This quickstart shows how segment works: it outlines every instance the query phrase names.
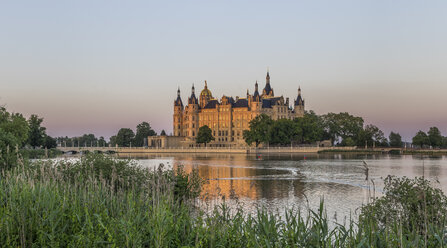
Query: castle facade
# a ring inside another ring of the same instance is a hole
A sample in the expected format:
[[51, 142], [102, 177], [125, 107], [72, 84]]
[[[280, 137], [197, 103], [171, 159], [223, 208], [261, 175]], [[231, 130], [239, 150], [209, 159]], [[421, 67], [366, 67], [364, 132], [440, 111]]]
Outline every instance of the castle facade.
[[290, 105], [289, 99], [282, 96], [276, 97], [270, 83], [270, 76], [268, 71], [267, 73], [265, 86], [261, 94], [258, 89], [258, 84], [256, 81], [254, 93], [252, 95], [247, 91], [246, 97], [229, 97], [224, 95], [221, 99], [214, 98], [205, 81], [204, 89], [200, 93], [199, 98], [196, 98], [194, 84], [186, 106], [183, 103], [180, 94], [180, 88], [177, 92], [177, 98], [174, 102], [173, 127], [173, 136], [180, 137], [184, 137], [183, 143], [189, 146], [194, 146], [199, 128], [206, 125], [211, 129], [215, 140], [210, 143], [210, 146], [222, 147], [235, 146], [244, 146], [243, 131], [249, 129], [249, 122], [257, 116], [261, 114], [266, 114], [275, 120], [283, 118], [292, 119], [304, 116], [304, 100], [301, 95], [301, 89], [298, 87], [298, 94], [296, 100]]

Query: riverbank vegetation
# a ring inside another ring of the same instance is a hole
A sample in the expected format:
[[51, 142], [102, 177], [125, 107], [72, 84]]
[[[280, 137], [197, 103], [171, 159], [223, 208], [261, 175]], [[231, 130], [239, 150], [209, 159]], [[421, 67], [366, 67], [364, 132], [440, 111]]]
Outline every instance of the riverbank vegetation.
[[76, 161], [42, 161], [30, 163], [19, 158], [17, 164], [1, 171], [0, 190], [0, 243], [2, 247], [155, 247], [447, 247], [447, 234], [446, 223], [447, 202], [444, 194], [424, 178], [412, 179], [388, 177], [385, 181], [384, 196], [362, 207], [359, 219], [350, 219], [335, 225], [326, 215], [323, 201], [318, 209], [287, 210], [283, 216], [271, 210], [259, 207], [255, 215], [245, 213], [242, 208], [230, 207], [224, 203], [210, 212], [203, 212], [196, 204], [203, 182], [195, 171], [187, 175], [181, 168], [175, 170], [161, 167], [155, 170], [141, 168], [131, 161], [114, 159], [104, 155], [89, 154]]
[[[249, 125], [249, 129], [243, 132], [243, 137], [248, 145], [253, 144], [257, 146], [262, 143], [274, 146], [288, 146], [296, 144], [314, 144], [321, 141], [330, 140], [332, 145], [341, 146], [355, 146], [366, 149], [376, 147], [394, 147], [399, 148], [403, 146], [402, 138], [400, 134], [395, 132], [390, 132], [389, 139], [385, 137], [385, 133], [376, 126], [371, 124], [365, 125], [363, 118], [345, 113], [330, 113], [323, 115], [317, 115], [312, 111], [306, 111], [303, 117], [292, 120], [284, 119], [272, 120], [269, 116], [262, 114], [250, 121]], [[420, 130], [413, 139], [413, 145], [422, 148], [447, 148], [447, 137], [443, 137], [437, 127], [431, 127], [427, 134]]]

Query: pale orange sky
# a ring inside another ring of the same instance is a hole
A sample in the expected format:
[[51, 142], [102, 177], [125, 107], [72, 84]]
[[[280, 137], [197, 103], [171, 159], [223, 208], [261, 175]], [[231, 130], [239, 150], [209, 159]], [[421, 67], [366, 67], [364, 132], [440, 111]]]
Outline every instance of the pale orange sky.
[[0, 104], [6, 105], [8, 109], [29, 115], [35, 113], [43, 117], [49, 134], [55, 136], [91, 133], [108, 138], [122, 127], [134, 128], [140, 122], [148, 120], [158, 133], [164, 128], [168, 133], [172, 131], [172, 106], [178, 86], [182, 91], [182, 98], [185, 103], [193, 82], [200, 92], [206, 79], [214, 96], [244, 96], [248, 87], [252, 93], [256, 79], [263, 89], [267, 67], [270, 67], [271, 81], [276, 94], [295, 99], [298, 86], [302, 87], [307, 109], [322, 114], [329, 112], [347, 112], [364, 117], [367, 123], [377, 124], [388, 135], [390, 130], [399, 131], [407, 140], [420, 129], [426, 131], [431, 126], [438, 126], [447, 135], [446, 95], [447, 89], [447, 30], [446, 3], [442, 1], [421, 2], [417, 1], [279, 1], [227, 1], [221, 4], [204, 1], [183, 2], [111, 1], [95, 2], [15, 1], [0, 3]]

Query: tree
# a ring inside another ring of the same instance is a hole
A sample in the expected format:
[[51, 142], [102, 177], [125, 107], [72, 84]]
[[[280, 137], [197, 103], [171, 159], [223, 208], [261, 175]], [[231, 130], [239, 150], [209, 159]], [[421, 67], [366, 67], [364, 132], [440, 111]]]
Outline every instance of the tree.
[[333, 113], [329, 113], [323, 116], [322, 117], [323, 121], [323, 125], [326, 136], [331, 138], [333, 143], [340, 140], [344, 140], [349, 137], [356, 142], [360, 133], [363, 129], [364, 120], [360, 117], [353, 116], [346, 112], [337, 114]]
[[203, 125], [205, 126], [200, 127], [198, 131], [196, 142], [198, 144], [205, 144], [205, 148], [207, 144], [208, 143], [215, 139], [212, 135], [212, 131], [207, 125]]
[[280, 120], [273, 121], [269, 132], [270, 139], [270, 144], [274, 144], [285, 145], [290, 144], [294, 135], [295, 130], [294, 127], [294, 123], [292, 120], [286, 119], [278, 119]]
[[98, 141], [98, 145], [99, 147], [103, 147], [107, 146], [107, 142], [105, 140], [103, 136], [101, 136]]
[[8, 113], [4, 107], [0, 107], [0, 127], [4, 132], [9, 133], [16, 139], [18, 145], [21, 147], [27, 143], [29, 132], [29, 126], [27, 121], [22, 114], [16, 113]]
[[296, 125], [295, 126], [294, 139], [300, 143], [304, 143], [309, 144], [319, 141], [323, 140], [324, 131], [323, 120], [312, 111], [308, 111], [310, 112], [306, 112], [302, 118], [296, 118], [294, 121]]
[[413, 146], [414, 145], [416, 145], [422, 148], [425, 146], [423, 145], [429, 145], [430, 143], [429, 137], [428, 137], [426, 133], [420, 130], [412, 139]]
[[389, 136], [390, 146], [393, 147], [402, 147], [402, 139], [400, 134], [398, 133], [391, 132]]
[[53, 138], [47, 135], [45, 135], [44, 140], [43, 146], [46, 148], [50, 149], [55, 148], [57, 147], [57, 143], [56, 139]]
[[442, 148], [447, 148], [447, 137], [443, 137], [443, 141]]
[[165, 130], [162, 130], [160, 134], [162, 136], [166, 136], [166, 134]]
[[437, 127], [430, 127], [428, 134], [429, 142], [432, 147], [441, 147], [443, 144], [443, 138], [441, 134], [441, 133]]
[[138, 124], [136, 128], [136, 133], [134, 143], [134, 145], [140, 147], [144, 146], [144, 139], [147, 138], [149, 137], [147, 136], [155, 136], [156, 134], [157, 133], [153, 130], [151, 128], [150, 124], [147, 122], [143, 122], [139, 124]]
[[371, 147], [375, 145], [378, 146], [387, 146], [388, 142], [384, 135], [383, 131], [380, 130], [377, 126], [371, 124], [367, 125], [366, 125], [364, 129], [360, 131], [357, 137], [357, 141], [356, 142], [357, 146], [360, 146], [367, 145]]
[[112, 147], [116, 146], [117, 144], [117, 136], [115, 135], [110, 137], [110, 142], [109, 142]]
[[28, 136], [29, 130], [28, 123], [24, 117], [20, 114], [16, 114], [7, 112], [6, 108], [0, 106], [0, 168], [10, 168], [16, 164], [17, 156], [16, 150], [21, 147], [26, 143]]
[[123, 147], [127, 147], [131, 146], [131, 143], [134, 139], [135, 135], [133, 131], [129, 128], [121, 128], [116, 136], [116, 144], [119, 146]]
[[254, 142], [257, 148], [260, 143], [266, 143], [270, 141], [270, 132], [271, 126], [273, 122], [271, 118], [265, 114], [261, 114], [256, 117], [252, 120], [250, 121], [249, 126], [249, 130], [244, 130], [243, 135], [245, 142], [249, 145], [253, 144]]
[[35, 148], [44, 145], [45, 138], [46, 134], [46, 128], [41, 126], [42, 122], [43, 122], [43, 118], [39, 118], [38, 116], [33, 114], [29, 119], [28, 121], [29, 127], [29, 132], [28, 141], [29, 145], [30, 145]]

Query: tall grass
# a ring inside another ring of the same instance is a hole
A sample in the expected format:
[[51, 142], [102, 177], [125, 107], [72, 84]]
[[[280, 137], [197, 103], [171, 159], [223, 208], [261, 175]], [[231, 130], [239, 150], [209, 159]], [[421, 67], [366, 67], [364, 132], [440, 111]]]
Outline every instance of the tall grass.
[[188, 175], [181, 168], [176, 171], [164, 168], [155, 170], [143, 169], [128, 161], [117, 160], [101, 155], [89, 155], [76, 162], [61, 162], [55, 165], [44, 162], [29, 164], [22, 164], [11, 169], [2, 171], [0, 186], [0, 246], [5, 247], [262, 247], [447, 247], [446, 220], [438, 217], [436, 222], [426, 218], [426, 231], [405, 229], [399, 218], [391, 219], [384, 224], [381, 220], [377, 219], [375, 211], [383, 211], [377, 207], [363, 214], [360, 222], [351, 219], [342, 225], [334, 225], [328, 220], [322, 201], [318, 209], [305, 212], [288, 210], [283, 217], [264, 208], [259, 208], [256, 215], [247, 214], [241, 209], [231, 208], [225, 204], [220, 205], [211, 212], [204, 212], [195, 206], [195, 199], [200, 192], [201, 181], [196, 172]]

